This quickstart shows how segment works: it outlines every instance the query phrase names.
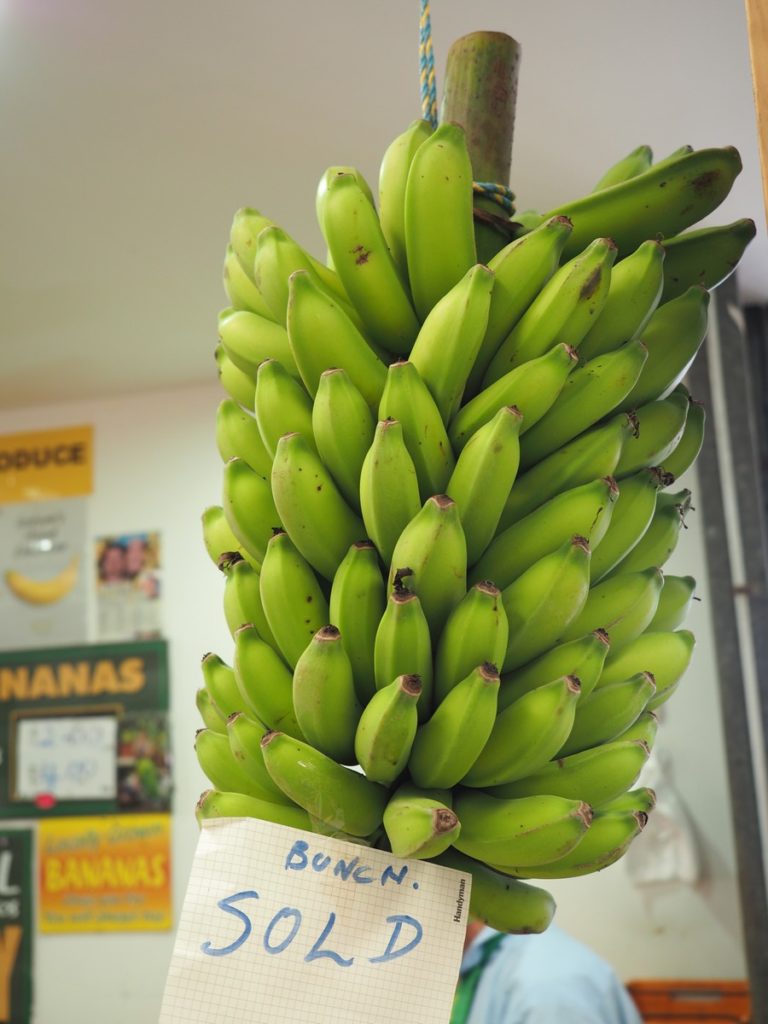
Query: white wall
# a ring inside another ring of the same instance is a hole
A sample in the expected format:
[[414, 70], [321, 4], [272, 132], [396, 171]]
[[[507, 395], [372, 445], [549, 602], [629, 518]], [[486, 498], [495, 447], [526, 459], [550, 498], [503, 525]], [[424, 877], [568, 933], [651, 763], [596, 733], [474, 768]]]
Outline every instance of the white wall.
[[[172, 723], [175, 764], [175, 795], [173, 876], [175, 919], [181, 906], [197, 833], [192, 807], [206, 783], [196, 761], [191, 741], [199, 724], [193, 696], [200, 683], [199, 658], [210, 649], [230, 661], [232, 645], [221, 610], [222, 579], [203, 551], [199, 516], [205, 506], [219, 502], [221, 469], [214, 442], [213, 420], [221, 392], [214, 386], [66, 405], [31, 408], [0, 415], [0, 433], [91, 422], [95, 429], [95, 490], [90, 502], [90, 536], [155, 528], [161, 531], [166, 577], [164, 601], [165, 631], [170, 646]], [[668, 705], [656, 745], [674, 757], [674, 781], [693, 818], [703, 853], [705, 874], [697, 888], [682, 886], [645, 893], [631, 887], [623, 862], [598, 875], [551, 884], [559, 905], [557, 921], [610, 959], [623, 977], [744, 977], [744, 968], [730, 815], [703, 559], [701, 513], [693, 515], [669, 571], [698, 576], [703, 601], [696, 605], [687, 624], [699, 637], [694, 659], [683, 685]], [[35, 947], [36, 1024], [155, 1024], [174, 937], [170, 934], [37, 936]]]

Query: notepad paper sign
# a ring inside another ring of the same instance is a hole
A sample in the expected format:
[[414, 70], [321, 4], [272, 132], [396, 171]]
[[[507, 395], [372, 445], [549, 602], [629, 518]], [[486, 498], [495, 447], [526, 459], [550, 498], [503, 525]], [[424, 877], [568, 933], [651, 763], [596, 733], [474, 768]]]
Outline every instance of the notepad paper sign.
[[448, 1023], [463, 949], [471, 883], [470, 876], [420, 860], [402, 860], [380, 850], [251, 819], [220, 819], [204, 821], [190, 876], [165, 989], [159, 1024], [436, 1024]]

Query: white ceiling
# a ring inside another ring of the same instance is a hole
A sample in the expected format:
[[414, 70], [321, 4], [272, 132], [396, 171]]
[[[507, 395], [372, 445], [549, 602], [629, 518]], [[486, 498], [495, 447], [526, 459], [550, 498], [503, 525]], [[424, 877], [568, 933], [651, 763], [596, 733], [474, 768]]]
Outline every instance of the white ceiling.
[[[388, 142], [420, 113], [417, 69], [418, 0], [302, 0], [191, 2], [187, 0], [0, 0], [0, 121], [4, 151], [0, 172], [0, 310], [2, 337], [1, 404], [10, 407], [214, 381], [215, 313], [226, 304], [219, 277], [231, 216], [239, 205], [256, 205], [309, 247], [322, 251], [314, 219], [314, 189], [323, 169], [332, 164], [355, 164], [374, 182], [380, 157]], [[745, 169], [713, 221], [724, 223], [747, 215], [758, 223], [758, 235], [743, 262], [740, 283], [745, 302], [768, 301], [768, 257], [744, 12], [737, 0], [646, 0], [641, 4], [601, 0], [432, 0], [432, 20], [439, 89], [448, 46], [456, 37], [479, 28], [508, 32], [523, 45], [512, 176], [519, 207], [545, 209], [588, 190], [609, 164], [644, 142], [660, 157], [686, 143], [698, 147], [734, 144], [742, 154]]]

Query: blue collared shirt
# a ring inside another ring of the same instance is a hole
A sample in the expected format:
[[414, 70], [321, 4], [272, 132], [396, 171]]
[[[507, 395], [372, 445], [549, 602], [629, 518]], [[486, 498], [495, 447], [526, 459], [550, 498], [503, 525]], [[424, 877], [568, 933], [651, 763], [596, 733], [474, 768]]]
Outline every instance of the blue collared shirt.
[[[641, 1024], [641, 1019], [633, 1001], [611, 967], [594, 952], [555, 926], [551, 925], [542, 935], [509, 935], [505, 937], [483, 971], [466, 1024]], [[483, 944], [498, 933], [486, 927], [476, 938], [463, 957], [461, 969], [462, 975], [480, 961]]]

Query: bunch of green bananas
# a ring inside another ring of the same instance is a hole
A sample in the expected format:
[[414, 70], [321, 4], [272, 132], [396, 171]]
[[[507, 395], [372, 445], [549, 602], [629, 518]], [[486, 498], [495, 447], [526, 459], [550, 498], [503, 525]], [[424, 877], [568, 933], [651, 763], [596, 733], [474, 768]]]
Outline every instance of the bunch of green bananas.
[[224, 465], [223, 500], [203, 513], [205, 547], [225, 576], [224, 612], [235, 643], [231, 664], [209, 653], [197, 702], [205, 726], [196, 737], [197, 758], [213, 787], [198, 801], [198, 818], [245, 815], [352, 839], [473, 873], [472, 912], [503, 931], [539, 931], [547, 926], [555, 907], [548, 892], [521, 879], [584, 875], [616, 862], [646, 823], [655, 795], [634, 785], [655, 740], [656, 710], [674, 691], [690, 660], [695, 638], [681, 627], [696, 581], [662, 573], [690, 506], [690, 491], [669, 489], [694, 460], [703, 441], [704, 411], [680, 383], [706, 335], [709, 290], [733, 269], [755, 229], [749, 221], [680, 234], [722, 202], [741, 166], [735, 149], [682, 150], [657, 164], [643, 146], [607, 172], [594, 192], [547, 214], [520, 217], [516, 237], [485, 266], [476, 262], [470, 158], [461, 126], [417, 121], [389, 145], [381, 165], [377, 207], [367, 182], [354, 167], [330, 167], [319, 184], [316, 209], [329, 254], [319, 262], [255, 209], [236, 213], [225, 258], [225, 286], [231, 305], [220, 314], [217, 362], [226, 397], [217, 412], [216, 435]]

